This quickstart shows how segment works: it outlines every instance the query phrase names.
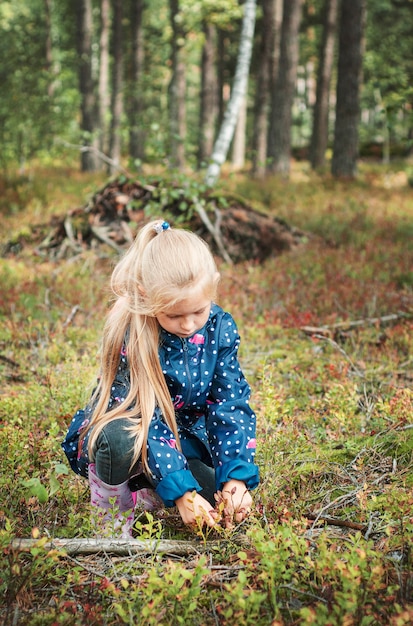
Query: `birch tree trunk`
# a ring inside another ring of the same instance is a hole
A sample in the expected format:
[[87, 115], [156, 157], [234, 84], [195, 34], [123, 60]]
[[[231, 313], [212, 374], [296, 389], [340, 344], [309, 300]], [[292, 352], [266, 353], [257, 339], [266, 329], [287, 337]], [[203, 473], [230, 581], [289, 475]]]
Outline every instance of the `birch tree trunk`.
[[111, 110], [110, 147], [109, 151], [112, 162], [107, 169], [111, 175], [117, 170], [121, 160], [121, 137], [120, 130], [123, 111], [123, 28], [122, 24], [123, 18], [123, 13], [122, 0], [115, 0], [114, 5], [113, 28], [113, 76], [112, 87]]
[[332, 164], [332, 176], [351, 178], [355, 177], [357, 170], [358, 148], [358, 129], [360, 114], [360, 88], [362, 65], [362, 58], [363, 38], [366, 7], [366, 0], [354, 0], [350, 2], [342, 2], [340, 21], [339, 52], [337, 89], [335, 129]]
[[334, 58], [334, 48], [338, 14], [339, 0], [326, 0], [322, 42], [320, 51], [316, 95], [316, 101], [314, 109], [314, 116], [310, 149], [310, 159], [311, 167], [315, 169], [323, 167], [325, 163], [325, 155], [328, 143], [329, 99], [331, 76]]
[[229, 147], [232, 140], [242, 102], [247, 93], [247, 85], [252, 51], [256, 12], [256, 0], [246, 0], [244, 6], [244, 13], [237, 64], [231, 95], [217, 139], [215, 143], [209, 166], [206, 174], [205, 181], [208, 186], [213, 186], [219, 177], [222, 165], [226, 159]]
[[272, 100], [271, 121], [271, 130], [269, 138], [268, 153], [269, 160], [268, 171], [288, 178], [290, 170], [291, 146], [291, 130], [292, 110], [297, 73], [299, 50], [299, 28], [301, 19], [303, 0], [284, 0], [279, 67], [279, 71]]

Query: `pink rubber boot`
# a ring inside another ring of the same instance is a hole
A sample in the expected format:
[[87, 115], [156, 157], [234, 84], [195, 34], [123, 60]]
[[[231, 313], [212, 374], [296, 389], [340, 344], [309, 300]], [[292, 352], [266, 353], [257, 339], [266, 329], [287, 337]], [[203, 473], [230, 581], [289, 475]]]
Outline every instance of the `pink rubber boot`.
[[91, 505], [98, 510], [92, 513], [97, 532], [101, 536], [111, 537], [130, 538], [132, 535], [132, 530], [134, 519], [134, 512], [135, 504], [133, 495], [128, 486], [128, 481], [117, 485], [110, 485], [105, 483], [96, 475], [95, 464], [90, 464], [88, 470], [90, 490], [91, 492]]
[[145, 511], [155, 511], [164, 508], [163, 502], [153, 489], [147, 488], [142, 488], [135, 492], [132, 492], [136, 508]]

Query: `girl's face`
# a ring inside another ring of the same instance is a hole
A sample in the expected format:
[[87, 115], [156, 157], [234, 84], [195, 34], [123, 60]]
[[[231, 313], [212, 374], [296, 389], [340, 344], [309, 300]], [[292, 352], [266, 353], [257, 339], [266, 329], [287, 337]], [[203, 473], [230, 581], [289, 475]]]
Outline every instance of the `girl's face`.
[[206, 323], [209, 316], [211, 305], [211, 299], [199, 293], [190, 296], [157, 314], [156, 318], [161, 327], [168, 332], [182, 338], [186, 338], [190, 337], [202, 328]]

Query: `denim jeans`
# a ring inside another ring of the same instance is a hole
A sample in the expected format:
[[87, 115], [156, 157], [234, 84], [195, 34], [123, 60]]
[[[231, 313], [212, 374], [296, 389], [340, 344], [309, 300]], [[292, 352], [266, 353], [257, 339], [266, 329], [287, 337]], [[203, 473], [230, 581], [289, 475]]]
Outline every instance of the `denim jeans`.
[[[143, 476], [141, 472], [141, 466], [139, 462], [134, 467], [130, 468], [133, 455], [133, 435], [126, 429], [131, 423], [126, 419], [118, 419], [108, 423], [102, 430], [98, 437], [95, 448], [93, 452], [96, 474], [104, 483], [116, 485], [129, 480], [131, 489], [136, 490], [140, 488], [151, 486], [148, 478]], [[215, 480], [215, 471], [198, 458], [189, 458], [185, 453], [185, 439], [182, 439], [182, 452], [187, 459], [190, 470], [202, 488], [201, 495], [214, 506]], [[194, 446], [190, 444], [186, 453], [194, 457]]]

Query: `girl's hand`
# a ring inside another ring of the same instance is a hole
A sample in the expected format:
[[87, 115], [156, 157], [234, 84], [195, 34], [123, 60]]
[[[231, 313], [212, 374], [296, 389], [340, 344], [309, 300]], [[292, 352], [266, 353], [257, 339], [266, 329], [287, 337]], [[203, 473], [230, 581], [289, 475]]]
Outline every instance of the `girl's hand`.
[[182, 497], [178, 498], [175, 502], [184, 523], [193, 526], [200, 524], [202, 527], [205, 523], [208, 527], [213, 527], [216, 523], [215, 518], [217, 515], [214, 509], [212, 509], [211, 504], [199, 494], [196, 492], [186, 492]]
[[224, 522], [226, 528], [233, 528], [233, 522], [239, 523], [247, 517], [251, 513], [252, 498], [244, 482], [232, 479], [225, 483], [221, 492], [221, 496], [224, 502]]

